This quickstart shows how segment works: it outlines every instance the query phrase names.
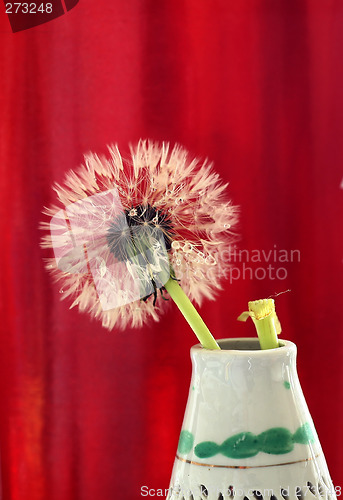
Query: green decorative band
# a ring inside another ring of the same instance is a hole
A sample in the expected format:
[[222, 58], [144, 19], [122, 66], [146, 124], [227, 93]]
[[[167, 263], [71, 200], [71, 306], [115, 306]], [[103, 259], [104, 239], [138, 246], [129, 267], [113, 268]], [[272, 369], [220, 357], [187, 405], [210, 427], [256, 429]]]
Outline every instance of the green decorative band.
[[180, 436], [178, 446], [178, 452], [182, 454], [187, 454], [193, 447], [194, 441], [194, 437], [192, 433], [186, 430], [182, 430], [180, 434]]
[[[205, 441], [200, 443], [195, 446], [194, 451], [195, 455], [200, 458], [208, 458], [220, 453], [229, 458], [240, 459], [252, 457], [261, 452], [278, 455], [288, 453], [292, 451], [295, 443], [304, 444], [314, 443], [315, 439], [309, 424], [305, 423], [292, 434], [289, 430], [283, 427], [279, 427], [271, 428], [258, 435], [248, 432], [242, 432], [234, 435], [227, 439], [220, 445], [212, 441]], [[194, 442], [194, 435], [188, 431], [184, 430], [181, 433], [178, 448], [179, 454], [187, 454], [192, 450]]]
[[319, 457], [320, 454], [315, 455], [315, 456], [300, 460], [281, 463], [276, 464], [260, 465], [249, 466], [235, 465], [222, 465], [203, 463], [197, 462], [180, 457], [177, 453], [176, 458], [180, 461], [190, 464], [198, 466], [217, 468], [238, 469], [251, 469], [260, 468], [273, 467], [291, 465], [299, 463], [308, 462]]

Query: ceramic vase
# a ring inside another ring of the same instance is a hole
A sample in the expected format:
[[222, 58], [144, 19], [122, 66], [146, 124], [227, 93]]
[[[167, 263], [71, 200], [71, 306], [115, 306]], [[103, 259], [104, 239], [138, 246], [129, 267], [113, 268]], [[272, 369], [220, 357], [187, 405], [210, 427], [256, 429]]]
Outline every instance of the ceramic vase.
[[296, 366], [296, 345], [289, 341], [280, 341], [280, 348], [260, 351], [258, 338], [252, 339], [225, 339], [219, 342], [221, 350], [207, 350], [198, 345], [191, 348], [192, 374], [189, 395], [167, 499], [192, 500], [202, 499], [211, 500], [240, 500], [307, 500], [322, 499], [332, 500], [336, 498], [325, 460], [299, 381]]

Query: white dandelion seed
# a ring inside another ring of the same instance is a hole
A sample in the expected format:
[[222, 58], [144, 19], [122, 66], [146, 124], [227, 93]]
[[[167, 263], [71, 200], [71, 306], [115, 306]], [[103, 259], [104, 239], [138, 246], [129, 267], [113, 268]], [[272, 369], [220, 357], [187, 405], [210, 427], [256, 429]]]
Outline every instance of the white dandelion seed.
[[[226, 185], [222, 182], [210, 163], [189, 158], [188, 152], [178, 144], [172, 148], [168, 143], [159, 144], [142, 140], [135, 147], [131, 147], [129, 159], [123, 158], [117, 146], [109, 146], [110, 158], [89, 154], [85, 156], [85, 164], [78, 169], [67, 174], [63, 185], [55, 184], [58, 203], [43, 211], [52, 221], [42, 223], [42, 228], [51, 232], [42, 238], [42, 247], [55, 249], [55, 257], [47, 259], [47, 268], [63, 288], [62, 299], [72, 299], [71, 307], [78, 306], [80, 311], [87, 311], [107, 328], [133, 326], [141, 326], [149, 317], [157, 321], [165, 303], [165, 279], [171, 278], [180, 285], [189, 299], [201, 305], [203, 297], [213, 299], [221, 287], [220, 281], [227, 263], [227, 252], [235, 238], [232, 229], [237, 221], [238, 210], [226, 197]], [[132, 240], [136, 249], [132, 255]], [[162, 295], [157, 298], [157, 289]]]

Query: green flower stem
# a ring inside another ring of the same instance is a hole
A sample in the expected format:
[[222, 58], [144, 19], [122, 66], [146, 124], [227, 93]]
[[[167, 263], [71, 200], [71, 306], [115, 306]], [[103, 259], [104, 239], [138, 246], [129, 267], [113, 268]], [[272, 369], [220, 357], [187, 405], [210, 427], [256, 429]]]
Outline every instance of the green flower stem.
[[170, 278], [164, 286], [193, 330], [198, 339], [204, 348], [209, 349], [220, 349], [217, 343], [199, 314], [183, 290], [175, 279]]
[[276, 315], [274, 300], [270, 299], [263, 299], [249, 302], [249, 309], [251, 317], [255, 325], [260, 343], [261, 349], [271, 349], [279, 347], [278, 334], [281, 330], [280, 324]]
[[259, 339], [260, 345], [262, 350], [265, 349], [271, 349], [275, 348], [279, 346], [278, 339], [273, 322], [271, 317], [258, 320], [253, 320], [256, 328]]

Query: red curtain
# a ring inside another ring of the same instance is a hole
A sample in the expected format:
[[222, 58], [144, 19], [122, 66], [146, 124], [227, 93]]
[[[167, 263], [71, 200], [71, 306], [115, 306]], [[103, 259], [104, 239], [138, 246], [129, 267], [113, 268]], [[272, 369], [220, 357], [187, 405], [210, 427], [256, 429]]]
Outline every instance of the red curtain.
[[[255, 336], [253, 325], [237, 323], [236, 318], [247, 306], [247, 301], [291, 289], [275, 299], [284, 337], [297, 343], [299, 376], [335, 485], [343, 485], [343, 352], [342, 311], [343, 92], [343, 3], [337, 0], [279, 1], [272, 0], [128, 1], [81, 0], [70, 12], [40, 26], [13, 33], [3, 7], [0, 12], [1, 68], [1, 160], [0, 164], [1, 284], [0, 415], [1, 473], [4, 500], [52, 500], [139, 499], [142, 486], [157, 490], [168, 487], [187, 395], [190, 373], [189, 347], [197, 341], [174, 305], [169, 303], [162, 319], [139, 330], [106, 332], [98, 323], [68, 307], [44, 269], [38, 225], [43, 207], [55, 201], [52, 182], [62, 182], [66, 171], [81, 164], [85, 151], [105, 152], [107, 143], [116, 142], [124, 150], [141, 137], [181, 143], [196, 156], [211, 158], [225, 181], [230, 181], [229, 192], [234, 203], [241, 206], [237, 259], [217, 301], [204, 303], [201, 313], [216, 337]], [[251, 262], [252, 254], [261, 256], [259, 262]], [[281, 250], [288, 254], [288, 261], [281, 260]]]

